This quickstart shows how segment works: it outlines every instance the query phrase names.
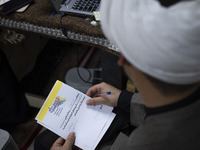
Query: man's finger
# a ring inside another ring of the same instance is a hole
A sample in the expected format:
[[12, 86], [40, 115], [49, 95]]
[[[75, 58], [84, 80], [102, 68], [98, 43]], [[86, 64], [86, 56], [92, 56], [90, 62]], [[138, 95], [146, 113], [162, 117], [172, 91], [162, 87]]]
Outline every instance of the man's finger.
[[70, 150], [71, 150], [75, 140], [75, 134], [76, 133], [73, 132], [69, 133], [69, 134], [63, 146], [65, 148], [63, 149]]
[[86, 104], [89, 105], [95, 105], [104, 104], [104, 99], [101, 97], [95, 97], [97, 98], [93, 98], [86, 101]]

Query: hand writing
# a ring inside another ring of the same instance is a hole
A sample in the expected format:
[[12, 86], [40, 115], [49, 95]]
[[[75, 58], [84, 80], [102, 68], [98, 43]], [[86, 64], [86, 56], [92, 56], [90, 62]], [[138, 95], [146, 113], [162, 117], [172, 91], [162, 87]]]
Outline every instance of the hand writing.
[[[116, 107], [117, 105], [118, 99], [121, 92], [120, 90], [108, 84], [103, 82], [103, 83], [98, 84], [92, 87], [87, 91], [86, 95], [90, 96], [92, 98], [87, 101], [87, 105], [93, 105], [104, 104], [109, 106]], [[109, 95], [103, 95], [98, 97], [92, 97], [93, 96], [94, 94], [108, 92], [106, 91], [110, 91], [112, 93]]]

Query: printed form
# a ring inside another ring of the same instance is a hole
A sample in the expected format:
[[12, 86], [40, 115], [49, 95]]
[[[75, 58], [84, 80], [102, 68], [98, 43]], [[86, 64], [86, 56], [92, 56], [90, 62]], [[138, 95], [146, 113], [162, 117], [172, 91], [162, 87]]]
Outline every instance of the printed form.
[[82, 149], [87, 150], [92, 150], [96, 148], [96, 147], [114, 119], [115, 115], [116, 114], [112, 113], [113, 108], [105, 105], [100, 105], [90, 106], [86, 105], [86, 101], [91, 98], [79, 91], [65, 84], [60, 81], [57, 81], [52, 89], [50, 93], [36, 117], [37, 122], [48, 129], [62, 137], [63, 137], [65, 140], [70, 132], [75, 132], [76, 138], [75, 145]]

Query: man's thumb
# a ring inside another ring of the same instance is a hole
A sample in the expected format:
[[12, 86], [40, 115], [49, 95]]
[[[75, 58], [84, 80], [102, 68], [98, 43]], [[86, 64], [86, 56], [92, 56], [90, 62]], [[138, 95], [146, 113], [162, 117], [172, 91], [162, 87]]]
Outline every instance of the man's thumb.
[[75, 140], [75, 134], [76, 133], [73, 132], [69, 133], [69, 134], [63, 146], [65, 148], [63, 149], [70, 150], [71, 150]]

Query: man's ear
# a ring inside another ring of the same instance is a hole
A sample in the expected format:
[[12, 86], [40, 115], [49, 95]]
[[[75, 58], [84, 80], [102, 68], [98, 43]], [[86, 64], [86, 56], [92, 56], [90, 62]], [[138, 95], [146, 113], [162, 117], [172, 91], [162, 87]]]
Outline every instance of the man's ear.
[[130, 66], [131, 65], [124, 56], [120, 53], [120, 57], [118, 61], [118, 65], [121, 66], [127, 65]]

